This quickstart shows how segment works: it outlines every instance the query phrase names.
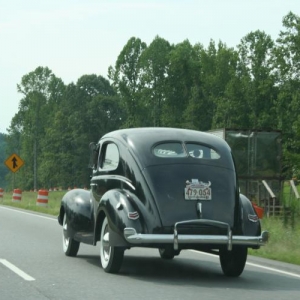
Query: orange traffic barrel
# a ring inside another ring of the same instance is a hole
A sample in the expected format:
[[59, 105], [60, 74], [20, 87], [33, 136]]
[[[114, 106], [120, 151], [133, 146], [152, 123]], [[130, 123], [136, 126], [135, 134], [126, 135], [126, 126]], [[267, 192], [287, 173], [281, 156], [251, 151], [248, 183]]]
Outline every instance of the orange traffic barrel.
[[13, 191], [12, 202], [20, 202], [22, 197], [22, 190], [20, 189], [14, 189]]
[[43, 206], [47, 206], [48, 204], [48, 190], [40, 189], [38, 192], [37, 198], [36, 205]]
[[0, 198], [3, 198], [4, 190], [3, 188], [0, 188]]

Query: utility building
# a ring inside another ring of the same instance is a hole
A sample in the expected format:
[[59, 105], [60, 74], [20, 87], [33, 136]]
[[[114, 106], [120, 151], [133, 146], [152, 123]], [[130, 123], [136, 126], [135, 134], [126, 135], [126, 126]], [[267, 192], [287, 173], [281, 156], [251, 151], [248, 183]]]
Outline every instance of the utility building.
[[251, 200], [264, 207], [269, 212], [274, 214], [280, 199], [282, 184], [282, 168], [281, 164], [282, 160], [282, 136], [281, 131], [266, 131], [253, 129], [249, 130], [224, 128], [210, 131], [213, 134], [225, 139], [231, 148], [235, 161], [241, 193], [245, 195]]

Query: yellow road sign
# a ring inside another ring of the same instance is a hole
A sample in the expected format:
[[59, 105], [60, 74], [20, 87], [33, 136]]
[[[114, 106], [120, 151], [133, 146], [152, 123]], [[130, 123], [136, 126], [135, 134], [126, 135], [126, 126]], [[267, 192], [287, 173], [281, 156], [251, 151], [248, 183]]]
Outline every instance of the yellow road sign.
[[6, 159], [5, 164], [12, 172], [15, 172], [24, 165], [24, 161], [16, 154], [12, 154], [11, 156]]

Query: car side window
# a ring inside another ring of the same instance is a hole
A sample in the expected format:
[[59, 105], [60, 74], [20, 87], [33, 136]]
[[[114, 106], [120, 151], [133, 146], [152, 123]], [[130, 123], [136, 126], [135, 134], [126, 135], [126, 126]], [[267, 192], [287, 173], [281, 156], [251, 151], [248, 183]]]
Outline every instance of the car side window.
[[99, 159], [100, 160], [99, 165], [102, 170], [113, 170], [117, 169], [119, 162], [119, 151], [117, 146], [113, 143], [109, 143], [107, 144], [102, 146], [102, 150]]

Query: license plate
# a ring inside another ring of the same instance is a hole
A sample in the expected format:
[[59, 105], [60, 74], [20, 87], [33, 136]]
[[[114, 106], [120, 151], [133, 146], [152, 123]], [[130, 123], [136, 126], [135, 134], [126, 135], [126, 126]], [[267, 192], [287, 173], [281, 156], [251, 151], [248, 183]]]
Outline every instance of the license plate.
[[185, 200], [211, 200], [212, 198], [212, 193], [211, 188], [207, 187], [189, 187], [185, 188]]

